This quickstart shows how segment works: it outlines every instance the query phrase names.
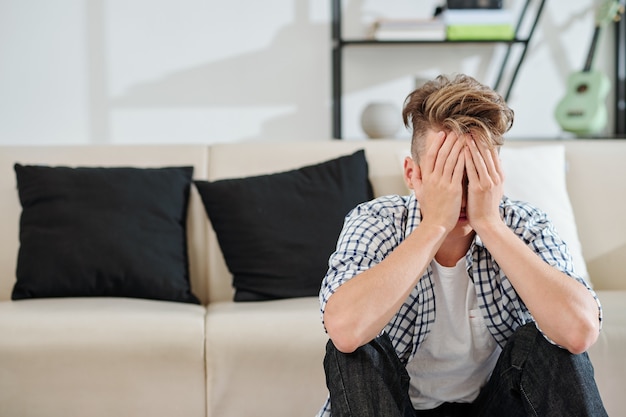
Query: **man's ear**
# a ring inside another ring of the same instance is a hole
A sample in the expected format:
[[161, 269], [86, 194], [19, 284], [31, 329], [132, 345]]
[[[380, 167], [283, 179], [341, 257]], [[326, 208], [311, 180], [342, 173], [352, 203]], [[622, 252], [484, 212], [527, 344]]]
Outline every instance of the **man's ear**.
[[414, 190], [414, 180], [421, 180], [421, 170], [418, 164], [414, 162], [410, 156], [406, 156], [404, 162], [404, 179], [406, 184], [409, 189]]

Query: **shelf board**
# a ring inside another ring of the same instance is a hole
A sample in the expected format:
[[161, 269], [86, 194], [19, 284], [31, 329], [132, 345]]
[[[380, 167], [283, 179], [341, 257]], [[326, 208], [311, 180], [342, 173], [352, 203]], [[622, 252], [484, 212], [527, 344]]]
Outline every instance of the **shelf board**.
[[342, 46], [351, 45], [379, 45], [402, 44], [466, 44], [471, 43], [490, 44], [499, 43], [504, 44], [529, 43], [528, 39], [513, 38], [515, 39], [504, 40], [500, 39], [476, 40], [404, 40], [400, 39], [394, 40], [357, 39], [339, 39], [338, 41]]

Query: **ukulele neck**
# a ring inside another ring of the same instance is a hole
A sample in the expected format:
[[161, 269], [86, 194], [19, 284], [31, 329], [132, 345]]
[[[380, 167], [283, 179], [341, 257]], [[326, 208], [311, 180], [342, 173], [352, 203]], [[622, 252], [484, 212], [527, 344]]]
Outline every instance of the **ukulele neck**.
[[601, 29], [600, 25], [596, 25], [594, 31], [592, 40], [585, 64], [582, 72], [588, 72], [591, 70], [596, 48], [598, 42]]

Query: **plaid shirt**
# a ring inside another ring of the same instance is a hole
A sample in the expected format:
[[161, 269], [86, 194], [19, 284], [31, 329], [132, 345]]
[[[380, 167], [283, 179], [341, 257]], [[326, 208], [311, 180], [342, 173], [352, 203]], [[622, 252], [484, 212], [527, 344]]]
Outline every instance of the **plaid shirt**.
[[[386, 196], [361, 204], [347, 215], [335, 252], [330, 256], [328, 273], [323, 280], [319, 296], [322, 314], [329, 298], [343, 283], [380, 262], [396, 248], [420, 224], [421, 214], [418, 201], [412, 196]], [[503, 347], [516, 328], [533, 320], [531, 314], [518, 296], [509, 280], [478, 237], [476, 235], [466, 255], [467, 272], [475, 288], [479, 305], [488, 329], [498, 344]], [[536, 253], [547, 263], [582, 283], [591, 291], [598, 303], [601, 319], [601, 308], [597, 297], [586, 282], [574, 272], [572, 260], [566, 245], [557, 234], [553, 226], [544, 213], [528, 204], [511, 200], [505, 197], [500, 204], [500, 213], [506, 224]], [[435, 304], [432, 280], [432, 268], [429, 266], [400, 309], [383, 330], [388, 334], [402, 363], [407, 364], [425, 338], [435, 319]], [[330, 416], [330, 404], [328, 400], [317, 416]]]

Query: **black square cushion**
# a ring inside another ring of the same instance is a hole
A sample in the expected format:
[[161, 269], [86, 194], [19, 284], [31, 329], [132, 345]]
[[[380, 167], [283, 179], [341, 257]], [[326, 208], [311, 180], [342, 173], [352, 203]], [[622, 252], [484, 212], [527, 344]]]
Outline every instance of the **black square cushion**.
[[345, 215], [358, 204], [372, 198], [372, 190], [368, 177], [368, 168], [364, 151], [360, 150], [353, 154], [291, 171], [245, 178], [220, 180], [212, 182], [195, 181], [230, 271], [233, 275], [235, 291], [235, 301], [255, 301], [310, 296], [316, 296], [319, 292], [321, 281], [328, 267], [328, 258], [335, 248]]
[[188, 272], [186, 237], [186, 217], [193, 167], [138, 168], [66, 167], [26, 166], [15, 164], [15, 169], [22, 212], [20, 223], [20, 246], [17, 265], [17, 280], [11, 297], [15, 300], [28, 298], [102, 296], [127, 297], [198, 303], [198, 299], [191, 293]]

